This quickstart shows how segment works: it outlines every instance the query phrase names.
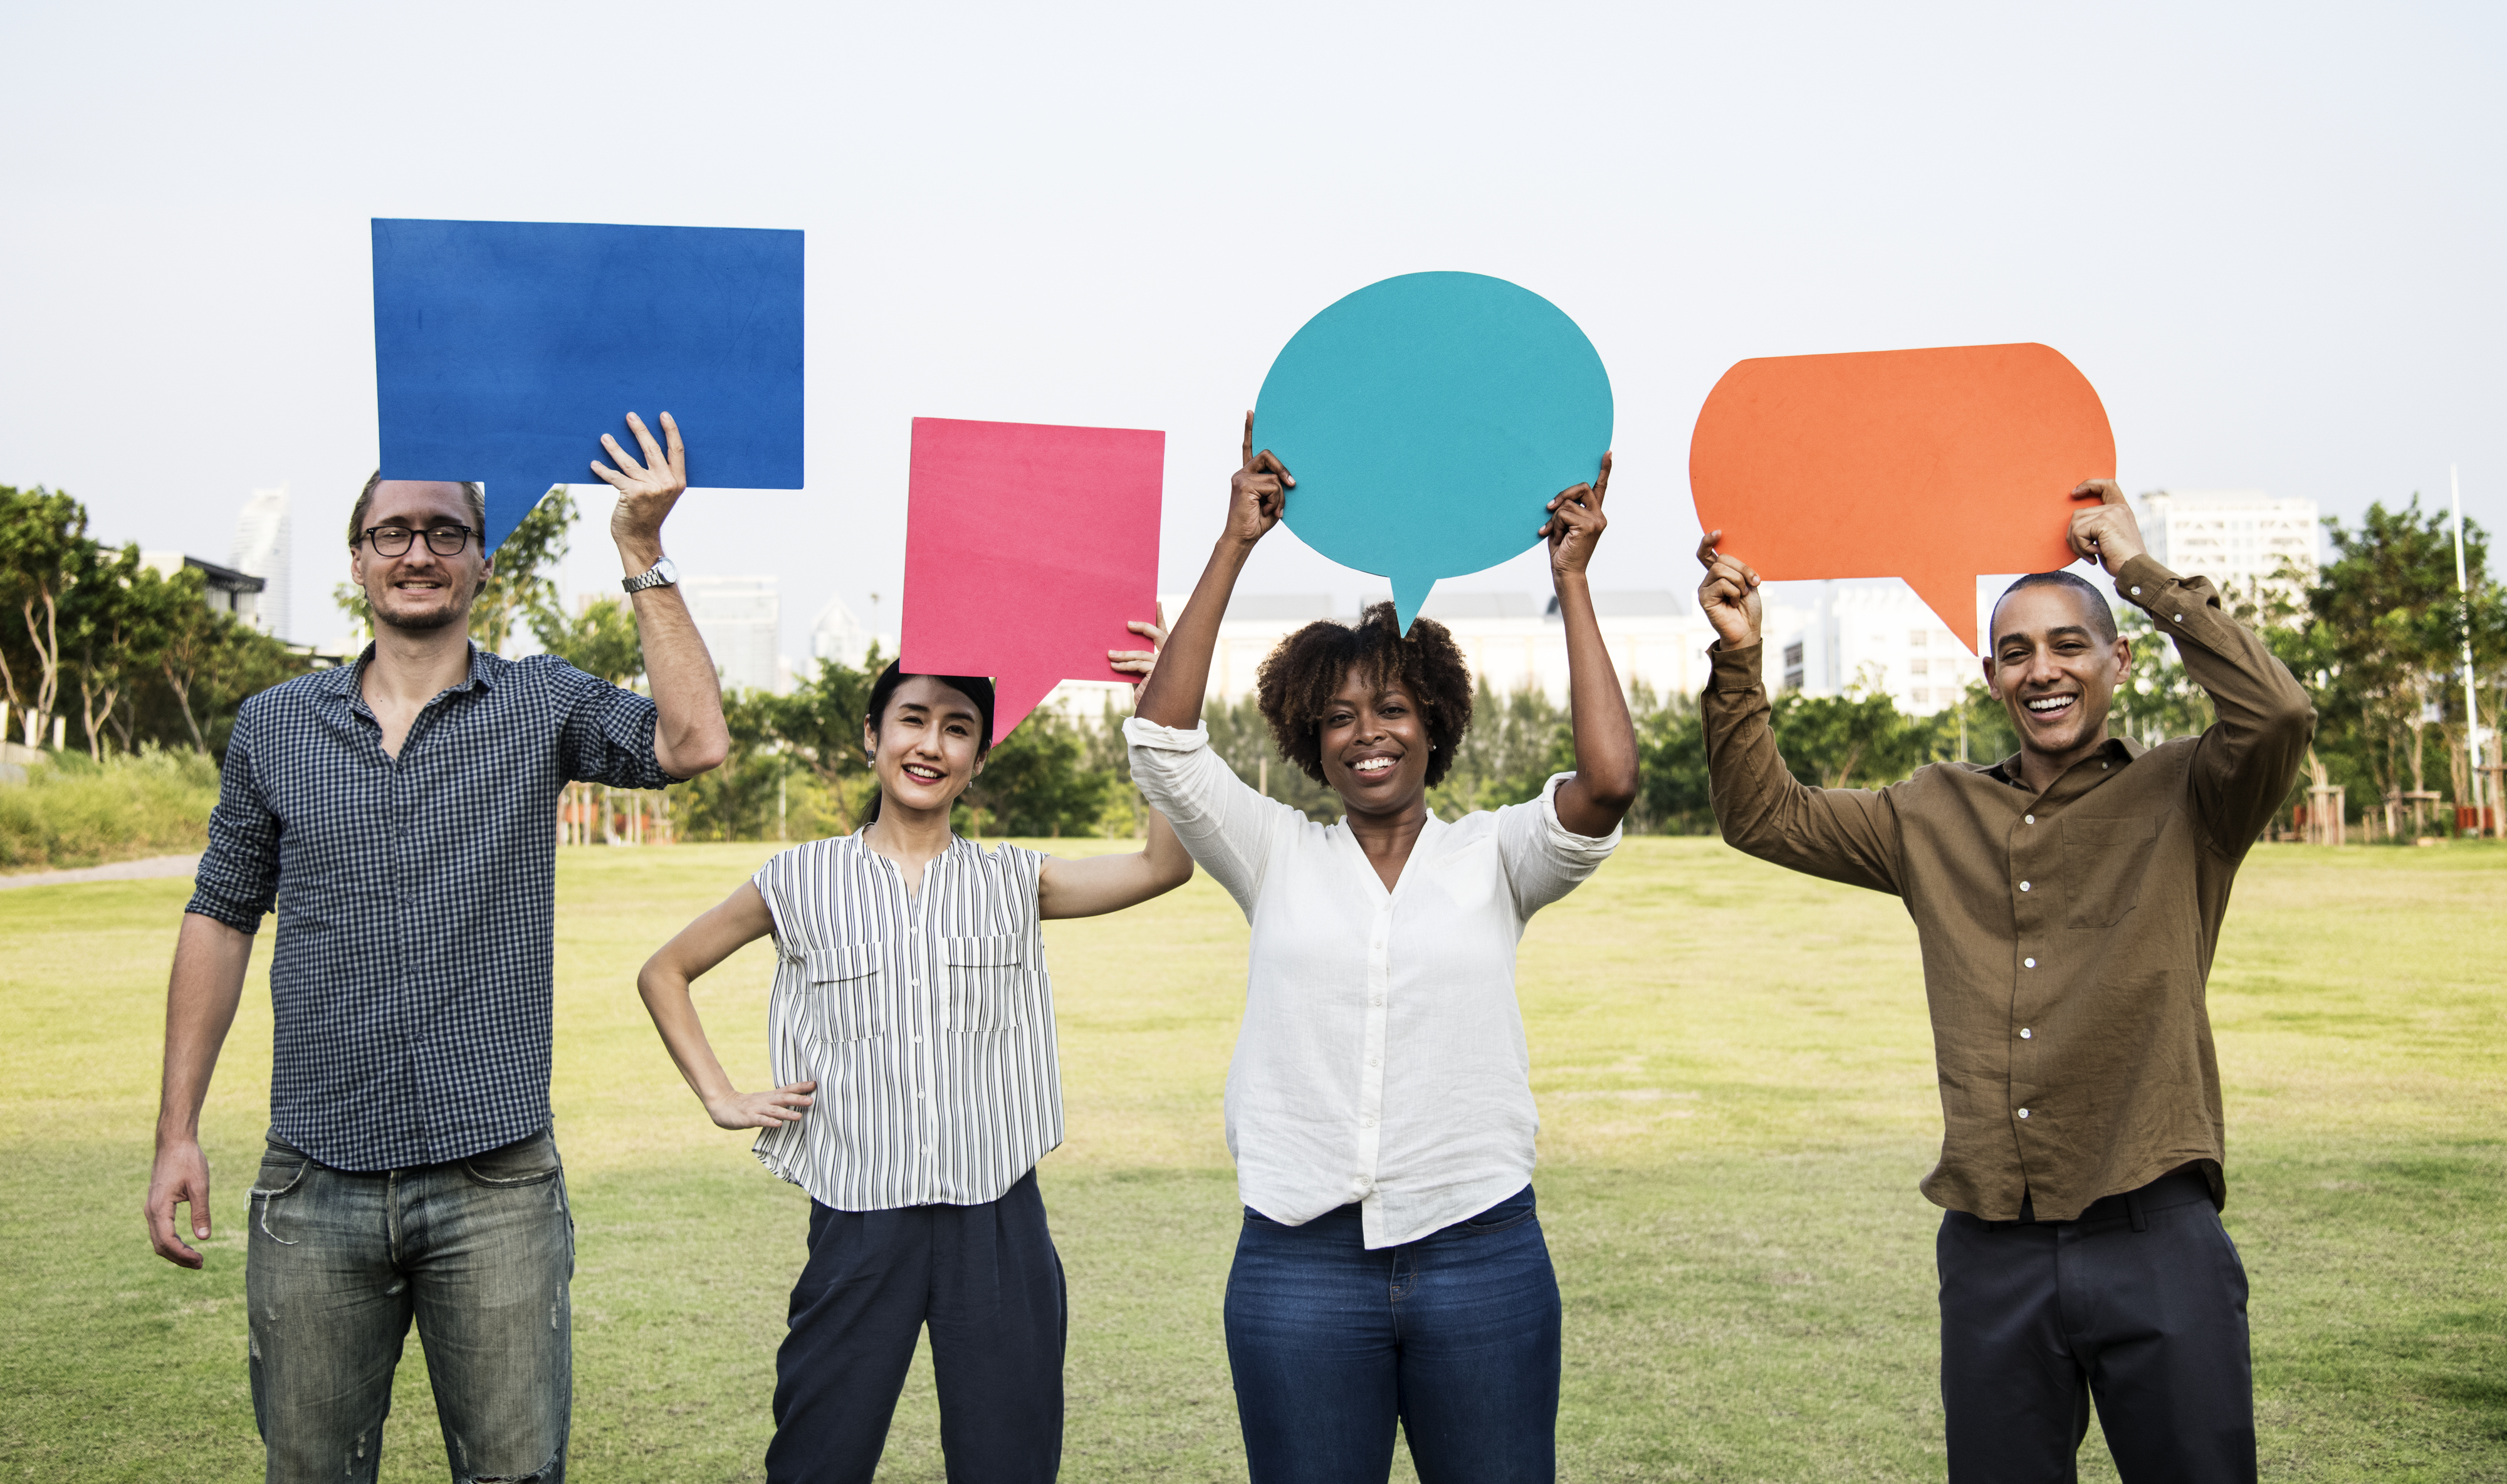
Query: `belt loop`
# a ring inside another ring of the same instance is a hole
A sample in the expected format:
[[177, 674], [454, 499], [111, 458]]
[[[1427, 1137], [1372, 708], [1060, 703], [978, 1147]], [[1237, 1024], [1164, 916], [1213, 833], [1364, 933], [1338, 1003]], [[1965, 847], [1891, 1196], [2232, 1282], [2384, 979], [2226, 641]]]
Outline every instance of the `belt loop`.
[[2148, 1222], [2141, 1199], [2142, 1191], [2137, 1189], [2126, 1192], [2124, 1198], [2129, 1214], [2131, 1230], [2138, 1233], [2148, 1231]]

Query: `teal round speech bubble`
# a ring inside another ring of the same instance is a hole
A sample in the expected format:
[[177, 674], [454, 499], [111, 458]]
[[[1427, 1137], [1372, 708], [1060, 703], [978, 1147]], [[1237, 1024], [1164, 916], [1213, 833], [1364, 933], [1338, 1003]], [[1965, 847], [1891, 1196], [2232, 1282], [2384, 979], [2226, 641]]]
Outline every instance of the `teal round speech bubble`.
[[1296, 478], [1283, 517], [1299, 537], [1334, 561], [1390, 579], [1404, 633], [1437, 578], [1482, 570], [1536, 546], [1551, 496], [1595, 477], [1612, 437], [1614, 405], [1606, 370], [1589, 341], [1566, 314], [1538, 295], [1506, 280], [1469, 272], [1435, 271], [1391, 277], [1348, 295], [1310, 319], [1277, 355], [1257, 398], [1254, 445], [1271, 450]]

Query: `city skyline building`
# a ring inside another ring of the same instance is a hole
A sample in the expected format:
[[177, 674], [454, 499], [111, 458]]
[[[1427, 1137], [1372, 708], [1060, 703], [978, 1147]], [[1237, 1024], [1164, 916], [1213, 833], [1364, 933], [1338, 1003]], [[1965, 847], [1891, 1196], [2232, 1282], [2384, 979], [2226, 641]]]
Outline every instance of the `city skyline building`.
[[264, 579], [265, 584], [248, 621], [283, 641], [294, 638], [294, 616], [292, 610], [292, 522], [289, 487], [282, 485], [274, 489], [255, 489], [238, 512], [230, 561], [234, 569]]
[[[2288, 601], [2301, 602], [2320, 561], [2320, 510], [2315, 500], [2272, 497], [2261, 489], [2156, 489], [2139, 497], [2139, 521], [2152, 558], [2181, 575], [2207, 577], [2227, 596], [2272, 590]], [[2300, 575], [2295, 580], [2278, 576], [2285, 561]]]
[[779, 662], [780, 598], [778, 578], [772, 575], [684, 576], [679, 584], [683, 598], [727, 690], [745, 689], [778, 692], [789, 673]]

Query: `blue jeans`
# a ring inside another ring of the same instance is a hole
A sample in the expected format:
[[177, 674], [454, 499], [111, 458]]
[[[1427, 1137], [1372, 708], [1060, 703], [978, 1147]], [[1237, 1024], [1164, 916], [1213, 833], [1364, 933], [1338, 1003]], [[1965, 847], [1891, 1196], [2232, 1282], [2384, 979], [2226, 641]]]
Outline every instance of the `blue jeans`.
[[1554, 1479], [1562, 1306], [1530, 1186], [1477, 1215], [1400, 1247], [1365, 1250], [1359, 1207], [1346, 1206], [1298, 1227], [1284, 1226], [1248, 1209], [1225, 1298], [1226, 1338], [1253, 1484], [1379, 1484], [1389, 1476], [1398, 1420], [1422, 1484], [1547, 1484]]
[[562, 1483], [571, 1409], [570, 1300], [574, 1238], [554, 1137], [545, 1133], [461, 1160], [399, 1171], [353, 1173], [331, 1169], [272, 1139], [250, 1195], [246, 1278], [252, 1394], [271, 1484], [374, 1480], [397, 1363], [413, 1318], [420, 1333], [454, 1480]]

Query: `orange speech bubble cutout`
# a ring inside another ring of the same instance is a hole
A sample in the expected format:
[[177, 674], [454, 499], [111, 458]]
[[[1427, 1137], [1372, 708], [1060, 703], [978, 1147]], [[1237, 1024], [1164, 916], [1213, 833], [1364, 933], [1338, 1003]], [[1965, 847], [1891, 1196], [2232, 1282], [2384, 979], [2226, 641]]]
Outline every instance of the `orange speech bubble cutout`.
[[1690, 453], [1692, 495], [1703, 529], [1723, 531], [1720, 547], [1771, 580], [1897, 576], [1906, 580], [1952, 633], [1977, 653], [1975, 580], [1980, 574], [2058, 569], [2075, 560], [2065, 538], [2078, 483], [2114, 476], [2114, 440], [2103, 407], [2088, 380], [2061, 354], [2046, 344], [2017, 344], [1743, 360], [1725, 373], [1700, 410]]

